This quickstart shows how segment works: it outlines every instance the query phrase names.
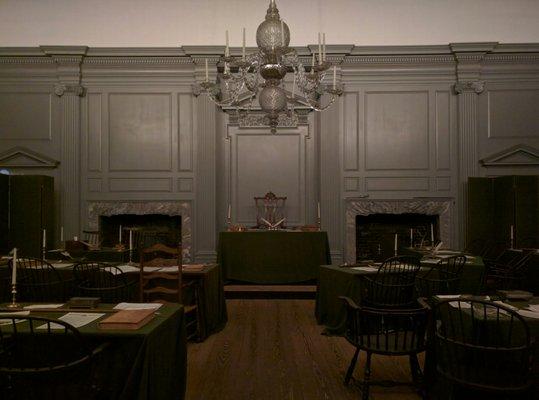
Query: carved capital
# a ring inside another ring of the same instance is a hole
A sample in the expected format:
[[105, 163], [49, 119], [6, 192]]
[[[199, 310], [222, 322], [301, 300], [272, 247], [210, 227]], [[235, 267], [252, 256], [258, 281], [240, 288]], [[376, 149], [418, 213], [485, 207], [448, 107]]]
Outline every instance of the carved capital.
[[86, 92], [86, 89], [81, 85], [72, 85], [60, 84], [56, 84], [54, 87], [54, 92], [57, 96], [61, 97], [62, 96], [66, 93], [76, 95], [80, 97], [84, 97]]
[[485, 87], [485, 81], [479, 80], [474, 80], [476, 81], [457, 82], [454, 86], [454, 91], [456, 94], [460, 94], [464, 92], [474, 91], [476, 94], [480, 94], [484, 91]]

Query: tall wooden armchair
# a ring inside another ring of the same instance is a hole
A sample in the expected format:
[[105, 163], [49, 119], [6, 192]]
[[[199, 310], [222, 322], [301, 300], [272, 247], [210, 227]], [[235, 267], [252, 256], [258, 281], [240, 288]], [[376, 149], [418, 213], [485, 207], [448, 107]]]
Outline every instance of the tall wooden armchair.
[[140, 302], [154, 301], [159, 302], [173, 302], [183, 304], [187, 322], [186, 326], [188, 333], [188, 338], [198, 338], [200, 330], [201, 320], [200, 310], [198, 306], [199, 300], [198, 288], [195, 282], [191, 282], [187, 283], [183, 282], [182, 267], [182, 249], [180, 244], [175, 248], [169, 247], [160, 243], [157, 243], [149, 247], [140, 249]]
[[121, 271], [118, 267], [98, 262], [81, 262], [73, 267], [73, 273], [75, 280], [75, 284], [80, 295], [100, 298], [103, 303], [115, 303], [130, 300], [134, 291], [132, 289], [136, 284], [136, 280], [129, 280], [128, 276]]
[[460, 290], [460, 282], [466, 260], [465, 255], [459, 255], [442, 259], [428, 271], [425, 275], [417, 277], [417, 291], [420, 297], [430, 298], [435, 295], [458, 294]]

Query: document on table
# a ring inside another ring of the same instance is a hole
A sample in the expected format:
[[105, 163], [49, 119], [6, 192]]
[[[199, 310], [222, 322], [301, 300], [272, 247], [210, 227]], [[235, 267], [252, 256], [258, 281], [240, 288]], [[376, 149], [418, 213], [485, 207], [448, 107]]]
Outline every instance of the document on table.
[[441, 294], [434, 296], [440, 299], [458, 299], [462, 296], [459, 294], [454, 294], [444, 295]]
[[358, 271], [369, 272], [376, 272], [380, 269], [377, 267], [364, 266], [360, 267], [352, 267], [351, 269]]
[[[4, 312], [0, 313], [0, 326], [10, 325], [14, 322], [13, 321], [11, 318], [6, 318], [4, 317], [21, 316], [28, 316], [30, 313], [30, 311], [18, 311], [16, 312]], [[19, 323], [25, 321], [23, 320], [15, 319], [17, 320], [14, 320], [15, 323]]]
[[112, 309], [121, 310], [139, 310], [152, 309], [156, 310], [162, 306], [162, 304], [160, 303], [131, 303], [123, 302], [118, 304]]
[[65, 269], [70, 268], [74, 266], [74, 263], [51, 263], [52, 266], [56, 269]]
[[530, 318], [539, 319], [539, 311], [532, 311], [525, 309], [521, 309], [516, 312], [522, 316]]
[[471, 309], [471, 304], [468, 302], [460, 302], [454, 301], [449, 303], [452, 307], [457, 308], [459, 308], [459, 303], [461, 309]]
[[35, 304], [33, 305], [29, 305], [24, 307], [25, 310], [32, 310], [47, 309], [58, 308], [63, 306], [65, 304]]
[[[110, 267], [105, 267], [104, 270], [111, 273], [115, 275], [117, 275], [121, 273], [135, 272], [139, 272], [141, 270], [136, 266], [125, 264], [126, 265], [121, 265], [115, 266], [118, 268], [117, 269]], [[119, 269], [120, 271], [117, 270]]]
[[[105, 315], [105, 313], [92, 313], [74, 312], [70, 312], [57, 319], [70, 324], [76, 328], [79, 328], [88, 324], [96, 320]], [[50, 326], [51, 329], [64, 329], [64, 326], [55, 323], [51, 323]], [[47, 324], [43, 324], [36, 329], [47, 329]]]

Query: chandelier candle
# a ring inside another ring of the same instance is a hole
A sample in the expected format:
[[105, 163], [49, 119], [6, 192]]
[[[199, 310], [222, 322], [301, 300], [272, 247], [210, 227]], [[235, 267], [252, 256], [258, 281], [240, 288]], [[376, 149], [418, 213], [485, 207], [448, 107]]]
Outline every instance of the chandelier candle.
[[333, 90], [337, 89], [336, 88], [336, 66], [333, 66]]
[[326, 60], [326, 40], [325, 33], [323, 33], [322, 36], [322, 61], [325, 62]]
[[229, 33], [227, 29], [225, 33], [226, 38], [225, 55], [225, 57], [229, 57], [230, 56], [229, 49]]
[[321, 38], [321, 34], [319, 31], [318, 36], [318, 64], [321, 65], [322, 63], [322, 51]]
[[205, 59], [205, 81], [208, 82], [209, 82], [209, 76], [208, 65], [208, 61], [209, 60]]
[[[245, 61], [246, 59], [246, 32], [245, 28], [243, 28], [242, 33], [242, 61]], [[207, 82], [209, 80], [206, 78]], [[206, 69], [207, 71], [207, 67], [206, 65]], [[207, 75], [205, 76], [207, 77]]]

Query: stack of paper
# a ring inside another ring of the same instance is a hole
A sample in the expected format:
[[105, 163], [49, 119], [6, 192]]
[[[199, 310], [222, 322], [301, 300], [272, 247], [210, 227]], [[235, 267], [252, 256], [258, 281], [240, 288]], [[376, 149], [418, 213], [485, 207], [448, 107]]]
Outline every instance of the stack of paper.
[[159, 309], [162, 305], [161, 303], [131, 303], [124, 302], [117, 304], [114, 308], [114, 309], [121, 310], [141, 310], [150, 309], [155, 310]]
[[[92, 313], [74, 312], [70, 312], [57, 319], [70, 324], [76, 328], [79, 328], [92, 322], [96, 320], [105, 315], [105, 313]], [[50, 326], [51, 329], [64, 329], [64, 326], [57, 324], [51, 323]], [[36, 329], [47, 329], [47, 324], [43, 324]]]

